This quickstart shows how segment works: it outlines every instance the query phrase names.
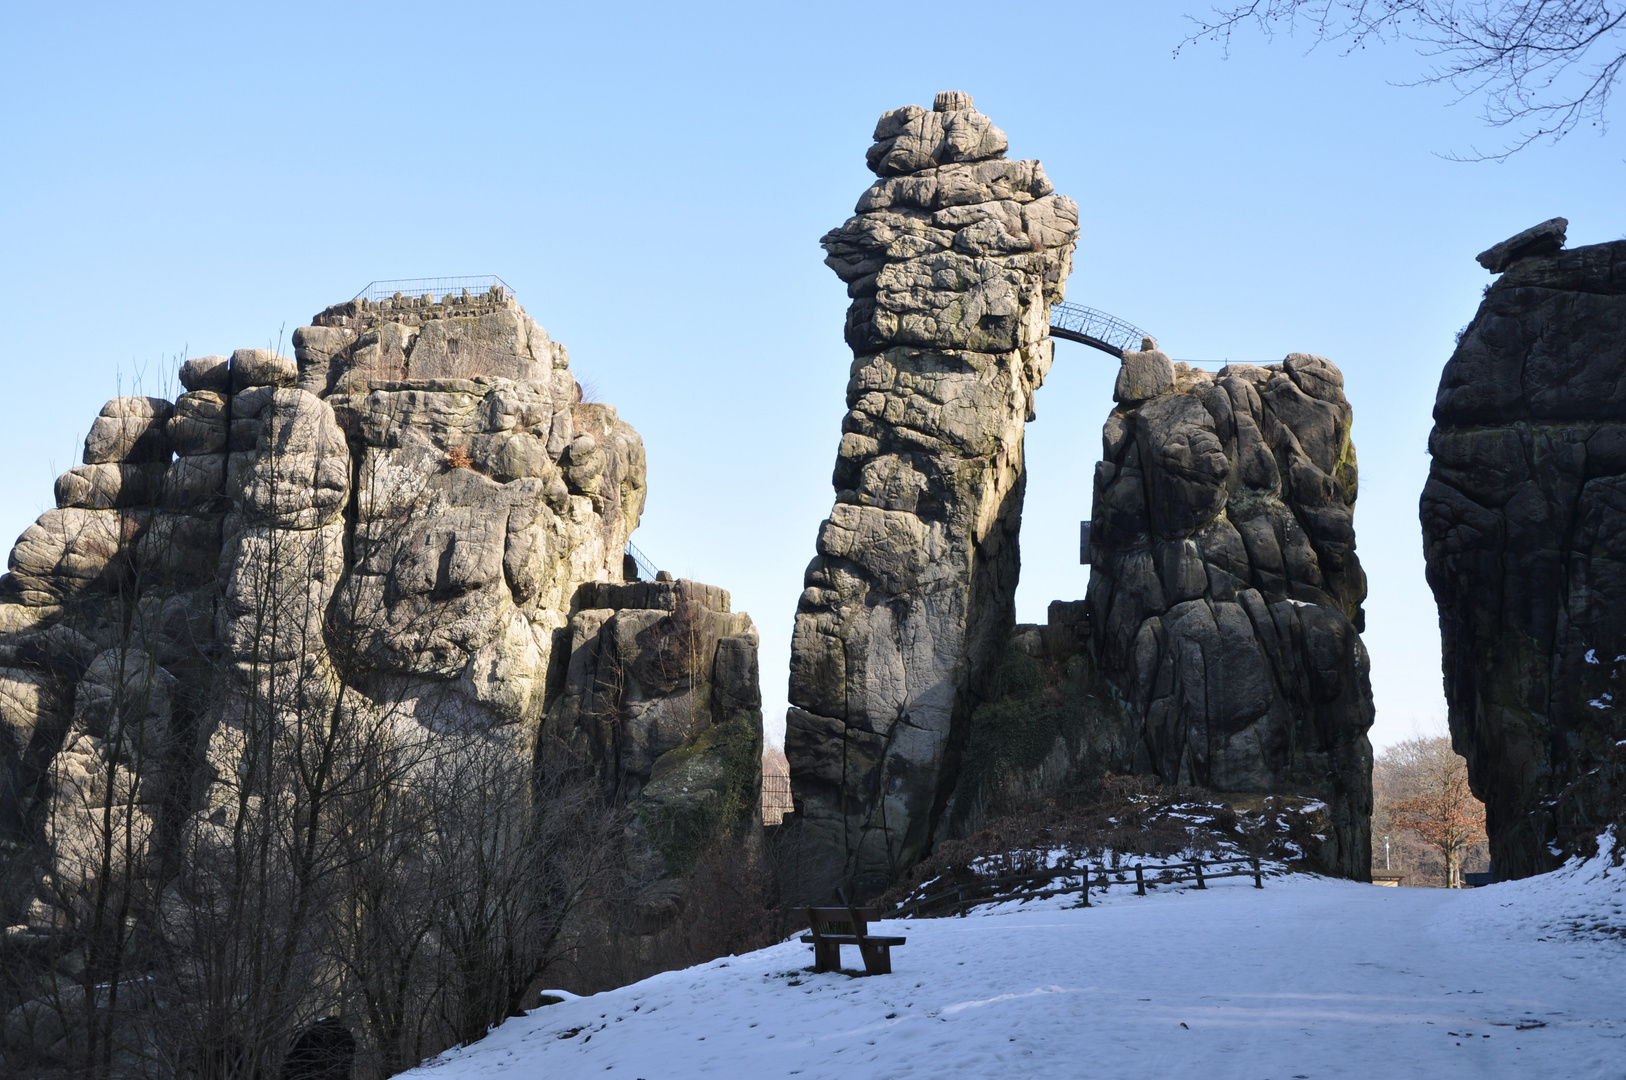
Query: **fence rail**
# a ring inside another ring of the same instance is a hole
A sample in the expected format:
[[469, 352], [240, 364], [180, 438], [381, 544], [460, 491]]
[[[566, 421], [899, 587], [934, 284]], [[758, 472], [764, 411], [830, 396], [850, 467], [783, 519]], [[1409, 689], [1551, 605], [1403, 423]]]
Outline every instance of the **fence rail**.
[[[1144, 896], [1148, 887], [1194, 880], [1196, 889], [1206, 889], [1208, 881], [1236, 877], [1253, 877], [1255, 888], [1263, 888], [1264, 869], [1257, 857], [1159, 864], [1143, 864], [1109, 868], [1103, 865], [1063, 867], [961, 882], [900, 905], [888, 918], [960, 914], [977, 905], [1015, 900], [1044, 899], [1077, 892], [1081, 895], [1080, 906], [1089, 907], [1089, 889], [1098, 887], [1104, 892], [1114, 884], [1125, 886], [1134, 884], [1137, 894]], [[1005, 894], [997, 892], [999, 885], [1033, 885], [1041, 881], [1062, 883]]]

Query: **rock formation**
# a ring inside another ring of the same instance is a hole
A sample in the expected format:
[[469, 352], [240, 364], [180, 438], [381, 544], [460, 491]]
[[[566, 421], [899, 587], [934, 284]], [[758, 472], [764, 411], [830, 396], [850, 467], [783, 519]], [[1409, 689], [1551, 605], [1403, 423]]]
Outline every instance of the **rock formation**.
[[598, 631], [645, 630], [675, 610], [690, 611], [708, 666], [652, 681], [642, 647], [673, 652], [649, 636], [615, 642], [638, 675], [611, 704], [633, 727], [693, 706], [708, 722], [654, 725], [637, 760], [624, 744], [611, 775], [622, 793], [680, 809], [705, 800], [698, 787], [711, 783], [728, 805], [748, 776], [713, 785], [719, 762], [733, 764], [714, 731], [761, 742], [754, 631], [747, 616], [728, 614], [727, 593], [696, 586], [622, 584], [625, 548], [644, 506], [645, 455], [639, 435], [607, 405], [583, 403], [565, 352], [504, 292], [352, 302], [327, 309], [295, 334], [296, 359], [257, 349], [186, 361], [178, 400], [130, 396], [109, 401], [87, 435], [83, 463], [57, 481], [57, 505], [19, 538], [0, 586], [0, 837], [11, 879], [0, 900], [16, 941], [62, 929], [97, 876], [161, 882], [178, 864], [230, 846], [240, 820], [297, 778], [313, 743], [378, 756], [419, 744], [426, 769], [441, 768], [453, 749], [494, 748], [529, 774], [547, 707], [550, 669], [562, 719], [585, 687], [563, 675], [587, 665]]
[[1004, 652], [989, 699], [976, 711], [948, 826], [955, 836], [974, 832], [987, 813], [1020, 808], [1073, 785], [1098, 783], [1107, 774], [1156, 776], [1165, 782], [1237, 794], [1279, 794], [1320, 800], [1319, 848], [1305, 854], [1326, 871], [1363, 880], [1369, 872], [1370, 748], [1365, 734], [1374, 718], [1367, 658], [1359, 638], [1365, 583], [1354, 549], [1355, 456], [1349, 437], [1351, 415], [1337, 369], [1323, 359], [1297, 353], [1270, 367], [1232, 365], [1215, 374], [1174, 363], [1149, 340], [1123, 357], [1114, 395], [1120, 401], [1105, 425], [1089, 535], [1090, 586], [1086, 601], [1052, 603], [1047, 626], [1017, 626]]
[[[662, 883], [654, 892], [655, 908], [669, 908], [681, 899], [681, 877], [702, 850], [724, 838], [748, 839], [760, 822], [762, 719], [757, 656], [758, 634], [748, 614], [731, 612], [727, 591], [686, 580], [584, 585], [568, 628], [568, 659], [563, 662], [563, 686], [551, 697], [538, 758], [543, 773], [553, 775], [586, 766], [602, 786], [607, 800], [638, 805], [634, 828], [651, 863], [645, 872]], [[659, 925], [663, 911], [640, 911], [646, 924]]]
[[1140, 352], [1126, 354], [1114, 396], [1120, 401], [1104, 428], [1090, 532], [1092, 569], [1087, 608], [1100, 675], [1129, 712], [1135, 771], [1219, 791], [1308, 795], [1328, 802], [1330, 829], [1318, 860], [1332, 871], [1363, 880], [1369, 871], [1370, 746], [1365, 734], [1374, 718], [1367, 656], [1359, 637], [1366, 584], [1355, 551], [1353, 516], [1358, 474], [1350, 433], [1351, 413], [1338, 369], [1319, 357], [1296, 353], [1271, 366], [1231, 365], [1214, 374], [1171, 362], [1148, 340]]
[[1081, 601], [1052, 601], [1046, 625], [1017, 624], [1000, 655], [984, 701], [974, 711], [954, 793], [945, 817], [943, 833], [956, 839], [980, 832], [988, 818], [1027, 810], [1068, 789], [1097, 786], [1108, 776], [1135, 773], [1138, 732], [1122, 702], [1103, 684], [1093, 651], [1088, 603]]
[[1006, 160], [1006, 136], [960, 92], [939, 94], [931, 111], [912, 105], [884, 114], [866, 159], [880, 179], [859, 198], [855, 217], [823, 238], [828, 264], [849, 287], [846, 339], [855, 354], [834, 478], [837, 504], [821, 528], [796, 614], [785, 744], [800, 827], [846, 861], [845, 877], [861, 893], [873, 892], [925, 853], [951, 793], [969, 721], [1012, 626], [1023, 481], [1021, 432], [1051, 361], [1048, 309], [1063, 296], [1077, 225], [1077, 206], [1054, 191], [1038, 162]]
[[1466, 757], [1473, 791], [1485, 802], [1493, 865], [1499, 877], [1519, 877], [1552, 869], [1589, 842], [1621, 810], [1626, 781], [1626, 718], [1620, 703], [1626, 656], [1626, 240], [1562, 251], [1566, 221], [1554, 218], [1478, 256], [1496, 279], [1441, 374], [1430, 444], [1433, 460], [1420, 508], [1429, 581], [1439, 608], [1445, 688], [1454, 747]]

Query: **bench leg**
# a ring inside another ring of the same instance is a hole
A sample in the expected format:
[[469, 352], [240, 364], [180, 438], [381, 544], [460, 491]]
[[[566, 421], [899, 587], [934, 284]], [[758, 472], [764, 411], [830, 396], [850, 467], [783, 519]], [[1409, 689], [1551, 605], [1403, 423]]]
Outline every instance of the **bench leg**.
[[828, 972], [840, 970], [840, 947], [838, 943], [818, 941], [814, 943], [814, 972]]
[[867, 975], [891, 974], [890, 958], [890, 946], [883, 944], [865, 944], [860, 946]]

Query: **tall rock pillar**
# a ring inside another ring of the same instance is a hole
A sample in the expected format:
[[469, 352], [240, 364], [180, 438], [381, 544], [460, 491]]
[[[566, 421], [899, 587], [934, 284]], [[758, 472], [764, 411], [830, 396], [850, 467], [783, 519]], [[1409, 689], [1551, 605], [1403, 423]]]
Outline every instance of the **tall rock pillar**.
[[1038, 162], [1005, 160], [1006, 136], [961, 92], [938, 94], [932, 111], [911, 105], [882, 115], [866, 160], [880, 179], [861, 196], [854, 217], [822, 239], [828, 264], [849, 287], [846, 339], [855, 354], [835, 472], [836, 504], [817, 537], [817, 555], [807, 569], [793, 637], [786, 743], [794, 798], [806, 836], [840, 856], [845, 880], [858, 895], [873, 892], [925, 854], [951, 791], [971, 716], [1013, 625], [1023, 485], [1023, 428], [1051, 362], [1049, 307], [1062, 299], [1077, 228], [1077, 206], [1054, 191]]
[[1479, 263], [1497, 276], [1442, 372], [1430, 441], [1432, 464], [1420, 507], [1427, 575], [1438, 605], [1445, 687], [1453, 745], [1467, 760], [1471, 787], [1485, 803], [1492, 860], [1498, 878], [1521, 877], [1553, 869], [1590, 843], [1626, 806], [1626, 347], [1626, 240], [1564, 250], [1567, 222], [1558, 217], [1482, 252]]

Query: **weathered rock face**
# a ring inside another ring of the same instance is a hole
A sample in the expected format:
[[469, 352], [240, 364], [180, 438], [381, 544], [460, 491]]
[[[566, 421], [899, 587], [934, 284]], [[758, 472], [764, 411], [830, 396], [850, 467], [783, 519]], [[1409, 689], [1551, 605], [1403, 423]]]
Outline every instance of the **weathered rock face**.
[[849, 286], [846, 338], [855, 355], [835, 476], [837, 503], [821, 530], [798, 607], [793, 642], [786, 747], [800, 827], [846, 860], [846, 877], [860, 893], [876, 891], [925, 852], [950, 796], [971, 716], [1011, 628], [1018, 561], [1016, 538], [1022, 499], [1022, 430], [1051, 361], [1048, 309], [1062, 297], [1077, 226], [1076, 204], [1054, 192], [1038, 162], [1005, 160], [1006, 137], [961, 94], [947, 92], [930, 111], [912, 105], [883, 115], [867, 160], [880, 179], [860, 198], [855, 217], [823, 238], [828, 264]]
[[1354, 550], [1353, 511], [1358, 475], [1341, 373], [1322, 358], [1297, 353], [1272, 366], [1231, 365], [1214, 374], [1171, 363], [1150, 342], [1125, 358], [1097, 472], [1090, 534], [1092, 571], [1087, 604], [1094, 658], [1105, 684], [1125, 708], [1130, 738], [1105, 741], [1130, 750], [1133, 758], [1113, 764], [1174, 782], [1222, 791], [1305, 795], [1327, 800], [1331, 827], [1318, 860], [1332, 871], [1363, 880], [1369, 871], [1370, 746], [1365, 734], [1373, 720], [1368, 660], [1359, 636], [1366, 583]]
[[482, 375], [509, 379], [547, 389], [557, 412], [567, 412], [575, 397], [575, 382], [568, 374], [568, 352], [531, 319], [512, 297], [495, 287], [490, 293], [396, 298], [379, 302], [358, 299], [326, 309], [308, 326], [295, 331], [293, 342], [299, 363], [299, 386], [316, 393], [364, 392], [374, 380], [461, 379]]
[[1467, 758], [1472, 790], [1485, 802], [1493, 863], [1502, 878], [1550, 870], [1594, 837], [1620, 809], [1626, 774], [1620, 742], [1626, 737], [1620, 682], [1626, 661], [1626, 364], [1626, 241], [1561, 251], [1565, 222], [1557, 218], [1493, 248], [1479, 260], [1499, 276], [1442, 372], [1430, 444], [1433, 461], [1420, 506], [1429, 580], [1439, 607], [1445, 688], [1454, 747]]
[[539, 750], [539, 766], [548, 775], [586, 767], [600, 781], [607, 799], [638, 804], [634, 828], [660, 866], [651, 868], [657, 876], [680, 875], [702, 849], [727, 836], [746, 836], [760, 820], [762, 718], [757, 656], [758, 634], [748, 614], [731, 612], [728, 592], [688, 580], [584, 585], [568, 628], [568, 652], [555, 659], [559, 689], [552, 695]]
[[250, 725], [318, 716], [349, 726], [364, 717], [498, 743], [529, 760], [543, 716], [549, 661], [585, 583], [621, 581], [625, 546], [643, 508], [645, 463], [641, 438], [606, 405], [583, 404], [565, 354], [510, 298], [491, 296], [479, 302], [342, 304], [297, 333], [298, 361], [258, 349], [187, 361], [179, 399], [121, 398], [108, 403], [86, 439], [84, 461], [57, 482], [58, 504], [19, 538], [0, 588], [0, 840], [41, 867], [57, 897], [72, 896], [107, 838], [106, 806], [113, 804], [122, 858], [143, 875], [187, 844], [225, 841], [238, 815], [277, 783], [244, 765]]
[[1092, 649], [1090, 612], [1086, 601], [1052, 601], [1046, 625], [1017, 624], [999, 659], [985, 699], [974, 711], [960, 772], [943, 827], [948, 836], [959, 839], [979, 832], [988, 818], [1029, 809], [1064, 790], [1096, 787], [1109, 775], [1130, 775], [1136, 771], [1139, 732], [1123, 702], [1104, 684]]

